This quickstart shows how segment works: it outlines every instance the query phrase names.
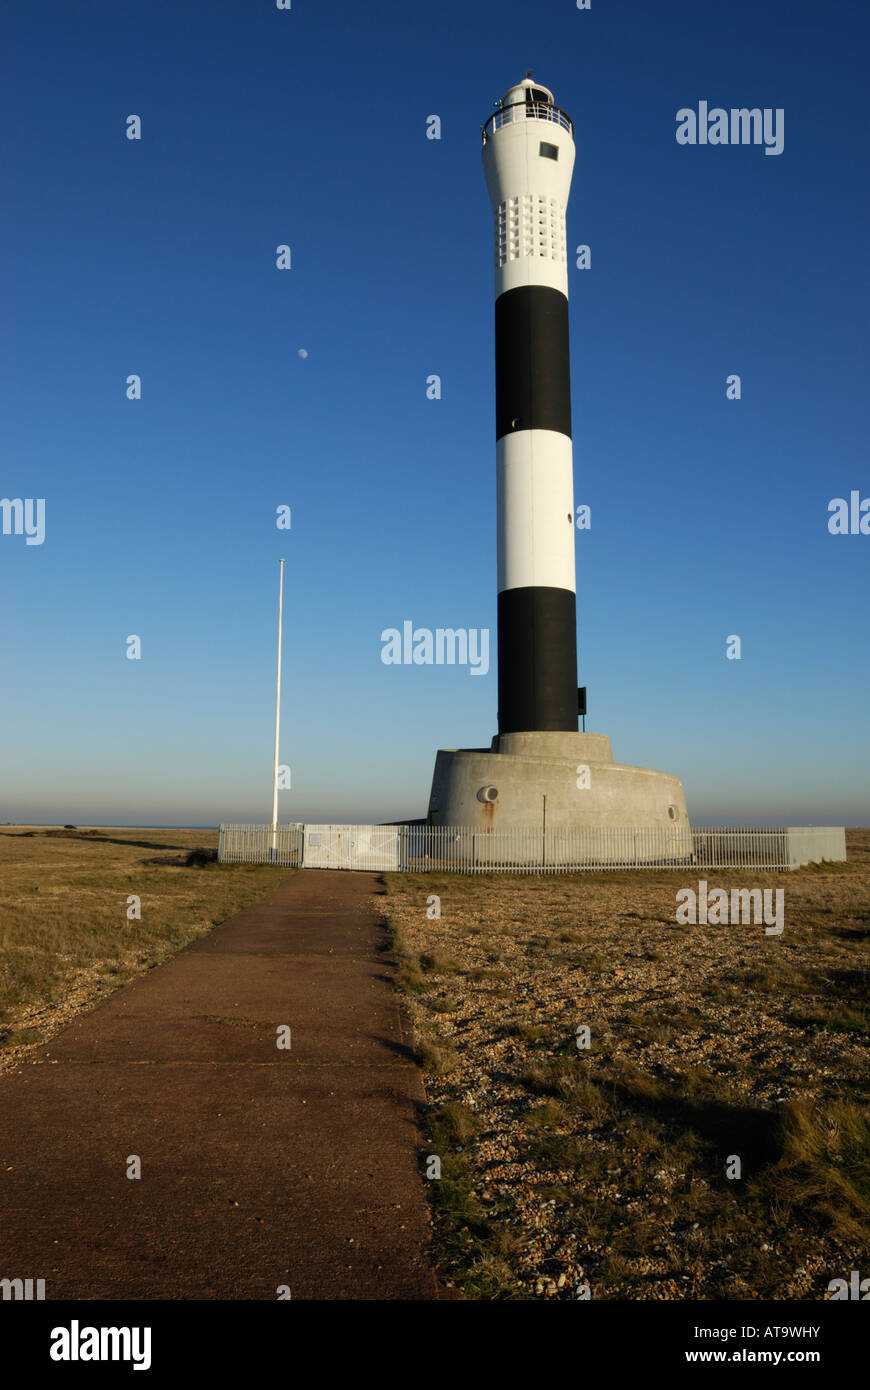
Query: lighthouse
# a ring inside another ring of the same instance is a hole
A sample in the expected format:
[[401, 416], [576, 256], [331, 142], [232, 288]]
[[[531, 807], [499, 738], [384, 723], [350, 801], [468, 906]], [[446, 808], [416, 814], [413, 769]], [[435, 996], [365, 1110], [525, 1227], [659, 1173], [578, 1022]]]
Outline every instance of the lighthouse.
[[[578, 730], [577, 633], [566, 213], [575, 163], [574, 126], [551, 92], [529, 74], [506, 92], [483, 126], [483, 164], [494, 225], [494, 353], [497, 539], [498, 729], [489, 748], [440, 749], [437, 753], [428, 809], [429, 824], [470, 828], [493, 835], [485, 854], [496, 864], [503, 853], [516, 863], [521, 841], [501, 842], [495, 832], [523, 828], [542, 833], [529, 852], [537, 857], [562, 829], [657, 829], [656, 853], [660, 860], [684, 856], [691, 839], [682, 782], [671, 774], [614, 762], [608, 735]], [[610, 852], [602, 842], [599, 859]]]
[[578, 711], [573, 483], [569, 346], [566, 214], [575, 157], [572, 122], [555, 104], [552, 92], [528, 77], [508, 91], [483, 128], [483, 164], [494, 218], [495, 284], [495, 384], [498, 581], [498, 733], [521, 731], [577, 731]]

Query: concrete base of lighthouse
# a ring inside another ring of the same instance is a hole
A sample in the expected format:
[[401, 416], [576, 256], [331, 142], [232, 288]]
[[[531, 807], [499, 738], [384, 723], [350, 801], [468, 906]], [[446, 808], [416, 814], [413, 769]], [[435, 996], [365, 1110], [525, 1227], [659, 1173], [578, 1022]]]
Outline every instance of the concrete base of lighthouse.
[[[642, 829], [652, 833], [644, 837], [653, 859], [682, 858], [691, 853], [691, 834], [682, 783], [676, 776], [653, 770], [614, 763], [609, 738], [602, 734], [571, 732], [520, 732], [494, 736], [491, 749], [438, 750], [428, 810], [428, 822], [433, 825], [471, 827], [482, 832], [532, 827], [550, 833], [562, 829], [587, 828], [591, 830]], [[619, 837], [603, 835], [595, 853], [604, 861], [625, 859], [625, 849]], [[612, 840], [612, 856], [607, 847]]]

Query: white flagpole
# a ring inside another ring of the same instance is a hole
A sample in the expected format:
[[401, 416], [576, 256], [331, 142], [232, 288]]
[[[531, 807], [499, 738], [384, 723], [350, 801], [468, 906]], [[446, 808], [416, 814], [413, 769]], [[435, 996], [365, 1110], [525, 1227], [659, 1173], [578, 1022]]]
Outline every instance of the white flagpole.
[[280, 720], [282, 641], [283, 613], [283, 584], [284, 558], [279, 561], [280, 569], [279, 578], [278, 637], [277, 662], [275, 736], [273, 778], [272, 833], [272, 850], [273, 858], [277, 853], [278, 807], [278, 781]]

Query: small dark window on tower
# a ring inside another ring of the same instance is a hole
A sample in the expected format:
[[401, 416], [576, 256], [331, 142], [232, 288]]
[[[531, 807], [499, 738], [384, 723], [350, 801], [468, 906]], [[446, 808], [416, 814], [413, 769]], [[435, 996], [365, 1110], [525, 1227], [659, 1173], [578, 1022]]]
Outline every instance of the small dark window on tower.
[[546, 91], [532, 88], [530, 91], [532, 101], [546, 104], [550, 104], [550, 97]]
[[554, 160], [558, 160], [558, 147], [552, 144], [545, 142], [541, 142], [539, 149], [540, 156], [549, 158]]

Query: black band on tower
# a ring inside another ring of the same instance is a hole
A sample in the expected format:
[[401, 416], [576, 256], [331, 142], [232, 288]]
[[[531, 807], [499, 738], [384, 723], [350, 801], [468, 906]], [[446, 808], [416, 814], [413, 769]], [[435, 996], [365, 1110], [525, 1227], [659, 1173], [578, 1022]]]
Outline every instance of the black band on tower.
[[520, 430], [534, 429], [553, 430], [571, 437], [568, 300], [562, 292], [548, 286], [528, 285], [505, 291], [495, 301], [496, 392], [496, 438]]
[[498, 663], [499, 733], [531, 731], [577, 731], [577, 683], [576, 602], [574, 593], [563, 589], [540, 587], [507, 589], [498, 594]]

